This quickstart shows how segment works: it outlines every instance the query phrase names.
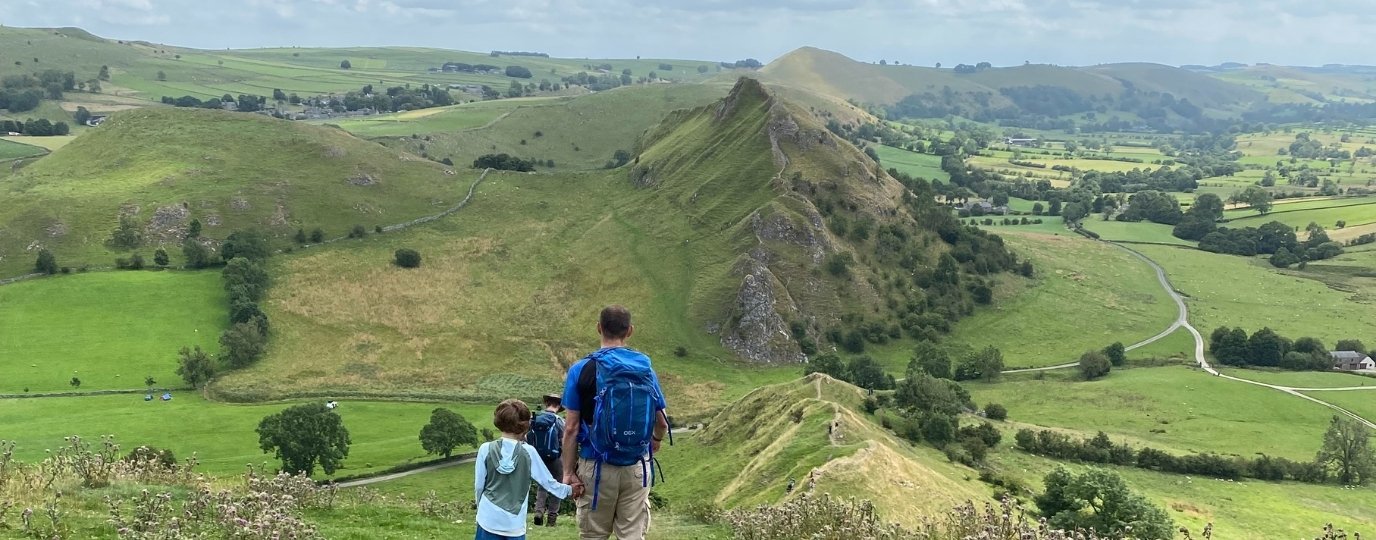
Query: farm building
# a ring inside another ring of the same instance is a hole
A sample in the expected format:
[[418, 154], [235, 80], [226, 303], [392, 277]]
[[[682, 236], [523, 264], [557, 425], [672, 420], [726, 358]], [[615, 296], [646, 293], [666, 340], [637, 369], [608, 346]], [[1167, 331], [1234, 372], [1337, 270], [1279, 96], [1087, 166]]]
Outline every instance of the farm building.
[[1376, 362], [1370, 357], [1365, 354], [1353, 351], [1334, 351], [1330, 353], [1334, 361], [1334, 370], [1341, 370], [1352, 371], [1361, 370], [1371, 370], [1376, 369]]
[[1027, 138], [1013, 138], [1005, 138], [1005, 144], [1009, 145], [1022, 146], [1026, 147], [1035, 146], [1037, 142], [1037, 139]]

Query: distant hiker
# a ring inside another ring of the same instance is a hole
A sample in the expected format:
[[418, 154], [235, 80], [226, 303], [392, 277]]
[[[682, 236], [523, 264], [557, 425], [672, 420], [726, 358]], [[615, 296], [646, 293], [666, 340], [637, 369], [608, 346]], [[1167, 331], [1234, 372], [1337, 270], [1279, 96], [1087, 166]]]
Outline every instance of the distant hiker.
[[543, 464], [536, 450], [523, 442], [531, 424], [531, 412], [523, 401], [511, 399], [500, 403], [494, 412], [494, 424], [502, 433], [501, 438], [480, 445], [475, 462], [475, 497], [477, 507], [475, 540], [497, 540], [524, 539], [526, 532], [526, 519], [531, 480], [561, 499], [571, 495], [572, 487], [556, 481]]
[[[565, 421], [557, 414], [565, 409], [561, 405], [561, 395], [549, 394], [543, 397], [544, 410], [536, 414], [526, 437], [527, 443], [535, 448], [545, 466], [555, 478], [563, 478], [563, 470], [561, 458]], [[554, 496], [541, 487], [536, 494], [534, 524], [555, 527], [562, 497]]]
[[564, 482], [573, 486], [577, 502], [577, 518], [581, 540], [605, 540], [614, 532], [618, 540], [643, 540], [650, 523], [649, 493], [654, 481], [656, 464], [654, 457], [666, 435], [672, 440], [663, 393], [648, 356], [626, 347], [626, 341], [634, 332], [629, 311], [622, 306], [613, 305], [602, 309], [597, 326], [601, 347], [569, 368], [562, 403], [567, 409], [567, 423], [563, 443]]
[[795, 479], [790, 478], [787, 484], [786, 489], [786, 494], [791, 494], [795, 487]]

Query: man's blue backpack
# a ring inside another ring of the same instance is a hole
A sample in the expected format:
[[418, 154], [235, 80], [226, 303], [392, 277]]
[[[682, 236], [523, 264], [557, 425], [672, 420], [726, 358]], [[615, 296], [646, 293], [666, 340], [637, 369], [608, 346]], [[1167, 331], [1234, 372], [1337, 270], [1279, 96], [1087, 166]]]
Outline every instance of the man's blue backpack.
[[541, 458], [547, 460], [558, 459], [562, 452], [562, 442], [564, 423], [556, 414], [546, 411], [542, 411], [535, 417], [527, 434], [527, 443], [536, 449]]
[[[606, 463], [616, 466], [627, 466], [640, 463], [643, 469], [643, 482], [646, 487], [653, 485], [658, 462], [654, 458], [651, 445], [654, 428], [663, 398], [655, 382], [654, 375], [647, 361], [639, 361], [644, 356], [636, 353], [634, 358], [620, 358], [611, 349], [594, 352], [582, 369], [580, 383], [594, 378], [596, 385], [583, 391], [583, 396], [592, 396], [591, 403], [582, 408], [593, 411], [586, 443], [591, 447], [596, 463], [593, 508], [596, 509], [602, 464]], [[672, 445], [672, 431], [668, 434]]]

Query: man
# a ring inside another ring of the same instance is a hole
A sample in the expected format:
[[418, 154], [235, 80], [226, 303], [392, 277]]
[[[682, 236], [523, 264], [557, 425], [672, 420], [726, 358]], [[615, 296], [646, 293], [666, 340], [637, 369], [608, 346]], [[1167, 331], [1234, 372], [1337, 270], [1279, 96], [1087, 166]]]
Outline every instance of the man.
[[[556, 394], [548, 394], [543, 397], [544, 410], [535, 416], [527, 436], [527, 443], [535, 449], [546, 467], [554, 478], [559, 479], [563, 478], [562, 451], [565, 421], [557, 414], [565, 409], [561, 405], [561, 397]], [[536, 526], [556, 526], [561, 500], [541, 487], [536, 496], [534, 522]]]
[[[614, 304], [601, 310], [597, 330], [602, 344], [598, 350], [571, 366], [568, 372], [562, 402], [567, 411], [562, 453], [565, 484], [573, 485], [577, 506], [577, 518], [581, 540], [606, 540], [614, 532], [618, 540], [643, 540], [650, 524], [649, 491], [654, 479], [652, 457], [669, 431], [664, 397], [648, 356], [627, 347], [626, 342], [634, 331], [629, 310]], [[635, 411], [650, 411], [647, 416]]]

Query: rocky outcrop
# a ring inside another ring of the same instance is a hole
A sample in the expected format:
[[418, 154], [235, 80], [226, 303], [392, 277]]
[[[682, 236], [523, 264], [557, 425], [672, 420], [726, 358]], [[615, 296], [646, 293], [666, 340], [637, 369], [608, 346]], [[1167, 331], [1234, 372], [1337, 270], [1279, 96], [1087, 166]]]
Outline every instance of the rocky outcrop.
[[762, 250], [756, 249], [743, 264], [743, 279], [737, 293], [732, 318], [722, 330], [721, 342], [724, 347], [750, 362], [767, 363], [797, 363], [805, 359], [788, 332], [788, 325], [781, 312], [794, 313], [796, 309], [783, 286], [778, 281], [761, 258], [766, 257]]

